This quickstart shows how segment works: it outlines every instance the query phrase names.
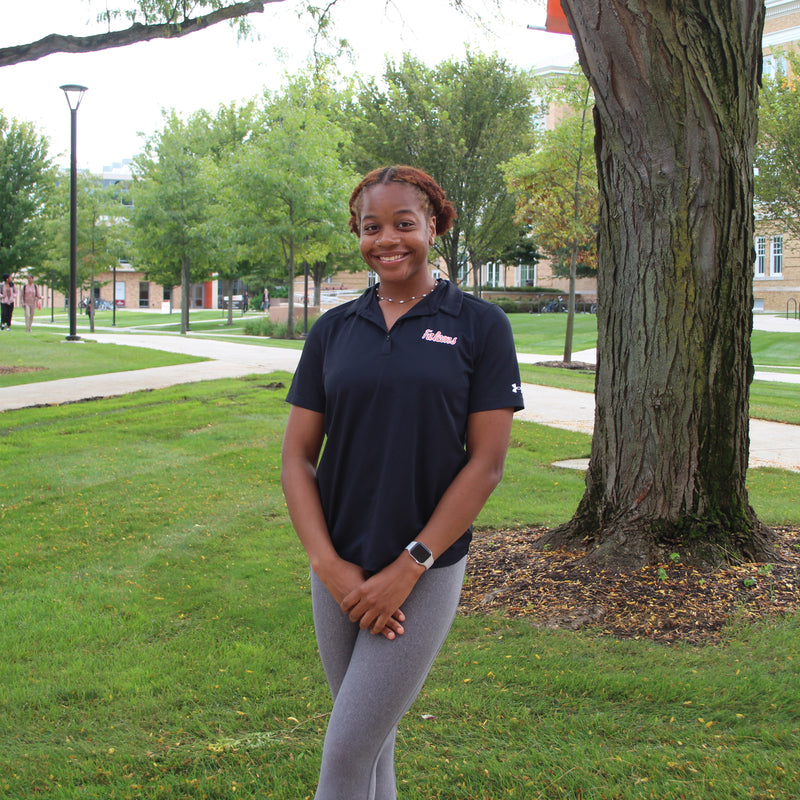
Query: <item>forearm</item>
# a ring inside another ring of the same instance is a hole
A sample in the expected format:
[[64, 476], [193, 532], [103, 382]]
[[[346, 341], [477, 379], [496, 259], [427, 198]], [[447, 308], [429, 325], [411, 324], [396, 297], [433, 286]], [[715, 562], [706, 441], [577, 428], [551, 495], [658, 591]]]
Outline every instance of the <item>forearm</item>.
[[476, 460], [470, 460], [461, 470], [441, 498], [429, 520], [416, 539], [426, 545], [436, 559], [461, 537], [478, 515], [502, 477], [502, 465], [488, 465]]
[[281, 479], [283, 490], [291, 520], [300, 541], [309, 556], [311, 567], [322, 577], [327, 565], [333, 563], [337, 557], [331, 541], [324, 515], [317, 485], [315, 468], [312, 464], [302, 459], [288, 459], [285, 456], [282, 468]]
[[[478, 457], [469, 460], [450, 485], [440, 500], [428, 522], [416, 538], [430, 549], [436, 559], [452, 545], [472, 523], [502, 476], [503, 457], [484, 458]], [[341, 607], [349, 613], [351, 620], [360, 622], [362, 628], [380, 629], [391, 612], [401, 607], [425, 570], [404, 550], [387, 566], [345, 597]]]

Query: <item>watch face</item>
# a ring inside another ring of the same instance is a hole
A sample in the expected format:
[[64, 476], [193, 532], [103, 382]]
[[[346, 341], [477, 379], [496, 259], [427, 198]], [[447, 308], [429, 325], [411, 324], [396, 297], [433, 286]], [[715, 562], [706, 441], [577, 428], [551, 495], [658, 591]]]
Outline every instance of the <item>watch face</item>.
[[424, 563], [432, 554], [425, 546], [420, 543], [415, 543], [409, 550], [410, 554], [420, 563]]

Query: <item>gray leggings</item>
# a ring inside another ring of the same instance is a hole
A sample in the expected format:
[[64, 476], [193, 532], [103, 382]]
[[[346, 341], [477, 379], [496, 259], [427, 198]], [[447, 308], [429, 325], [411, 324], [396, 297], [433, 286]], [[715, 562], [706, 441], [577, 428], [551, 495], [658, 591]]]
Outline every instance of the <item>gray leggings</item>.
[[362, 630], [345, 616], [322, 583], [312, 571], [311, 582], [315, 629], [321, 658], [334, 701], [324, 744], [320, 777], [315, 800], [395, 800], [394, 746], [398, 724], [419, 693], [436, 656], [444, 642], [454, 619], [463, 582], [466, 558], [452, 566], [428, 570], [420, 579], [402, 608], [406, 617], [404, 634], [392, 640]]

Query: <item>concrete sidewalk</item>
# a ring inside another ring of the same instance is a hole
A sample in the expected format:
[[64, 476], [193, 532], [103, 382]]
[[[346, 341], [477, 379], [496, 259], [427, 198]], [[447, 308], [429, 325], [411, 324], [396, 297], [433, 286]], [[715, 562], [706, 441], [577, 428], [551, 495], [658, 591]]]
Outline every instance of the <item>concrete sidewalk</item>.
[[[0, 388], [0, 411], [43, 405], [54, 405], [168, 387], [177, 384], [271, 372], [277, 370], [294, 372], [301, 352], [296, 349], [251, 345], [194, 336], [131, 334], [97, 332], [92, 334], [81, 332], [83, 338], [105, 343], [155, 348], [171, 352], [207, 358], [205, 362], [91, 376]], [[592, 434], [594, 415], [594, 398], [592, 394], [524, 383], [523, 391], [526, 407], [517, 418], [569, 430]], [[752, 419], [750, 429], [751, 442], [750, 467], [770, 466], [800, 472], [800, 427]], [[553, 356], [518, 354], [521, 364], [555, 360]], [[800, 375], [779, 376], [775, 373], [763, 373], [761, 379], [800, 382]], [[573, 354], [574, 361], [594, 362], [594, 350]], [[585, 463], [571, 463], [574, 468], [585, 467]], [[65, 343], [65, 347], [82, 345]]]

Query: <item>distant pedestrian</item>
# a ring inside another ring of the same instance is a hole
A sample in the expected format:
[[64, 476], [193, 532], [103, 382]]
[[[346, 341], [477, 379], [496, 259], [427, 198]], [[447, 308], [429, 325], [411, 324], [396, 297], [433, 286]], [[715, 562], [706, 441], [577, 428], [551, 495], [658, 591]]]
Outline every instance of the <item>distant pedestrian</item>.
[[15, 303], [17, 290], [11, 274], [5, 273], [2, 277], [2, 284], [0, 284], [0, 330], [10, 329], [13, 311]]
[[22, 306], [24, 311], [26, 332], [31, 332], [32, 324], [36, 308], [40, 305], [42, 296], [38, 286], [34, 282], [33, 276], [29, 275], [26, 283], [23, 287], [20, 293]]
[[270, 301], [270, 297], [268, 289], [265, 286], [263, 296], [262, 311], [269, 311]]
[[242, 308], [244, 314], [249, 310], [249, 295], [247, 291], [244, 291], [243, 295], [243, 299]]

